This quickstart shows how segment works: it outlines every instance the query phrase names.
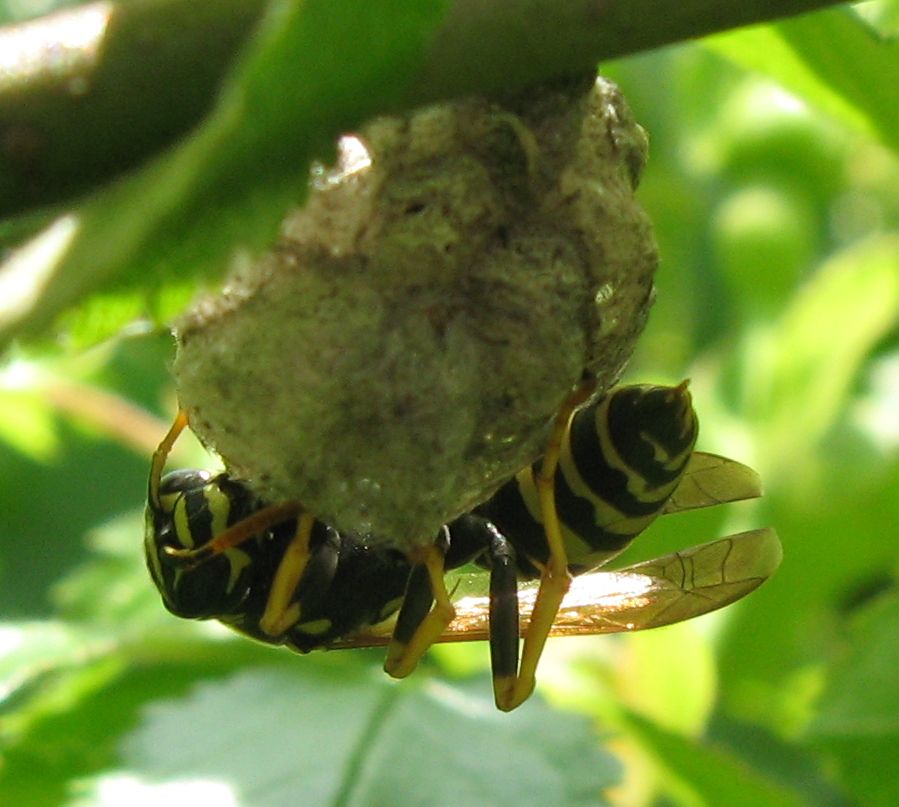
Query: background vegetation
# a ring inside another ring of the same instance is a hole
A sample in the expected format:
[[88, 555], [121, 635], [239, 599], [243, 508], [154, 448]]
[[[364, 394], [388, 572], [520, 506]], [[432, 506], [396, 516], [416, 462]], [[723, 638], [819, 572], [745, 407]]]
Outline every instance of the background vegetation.
[[[99, 290], [53, 331], [66, 337], [12, 348], [0, 375], [0, 802], [13, 805], [423, 805], [512, 804], [721, 805], [893, 805], [899, 802], [899, 777], [890, 774], [899, 755], [899, 495], [899, 80], [899, 47], [888, 36], [899, 25], [899, 3], [883, 1], [730, 33], [600, 66], [617, 81], [652, 137], [652, 154], [639, 195], [655, 222], [662, 255], [656, 307], [628, 374], [631, 380], [668, 382], [690, 376], [702, 425], [701, 447], [744, 460], [761, 471], [768, 493], [762, 502], [663, 519], [630, 550], [626, 561], [653, 556], [751, 526], [775, 525], [784, 541], [785, 558], [779, 574], [745, 602], [699, 621], [632, 636], [550, 641], [536, 698], [510, 716], [493, 711], [485, 646], [435, 648], [413, 679], [397, 684], [382, 676], [380, 652], [343, 652], [299, 658], [236, 638], [216, 626], [182, 623], [163, 612], [140, 556], [147, 460], [174, 409], [170, 338], [157, 327], [134, 325], [99, 344], [148, 305], [166, 315], [197, 289], [190, 257], [214, 238], [227, 245], [233, 226], [209, 196], [177, 208], [181, 228], [154, 230], [151, 248], [133, 238], [137, 227], [183, 190], [162, 182], [209, 166], [221, 172], [250, 148], [202, 132], [173, 157], [85, 200], [82, 253], [108, 265], [134, 257], [126, 280], [91, 279]], [[41, 215], [10, 219], [0, 232], [8, 246], [46, 219]], [[353, 79], [311, 75], [309, 93], [340, 93]], [[195, 447], [181, 449], [177, 462], [203, 466], [210, 461]], [[400, 47], [408, 31], [384, 25], [384, 48]], [[271, 184], [259, 191], [272, 206], [288, 190]], [[251, 86], [261, 55], [237, 79]]]

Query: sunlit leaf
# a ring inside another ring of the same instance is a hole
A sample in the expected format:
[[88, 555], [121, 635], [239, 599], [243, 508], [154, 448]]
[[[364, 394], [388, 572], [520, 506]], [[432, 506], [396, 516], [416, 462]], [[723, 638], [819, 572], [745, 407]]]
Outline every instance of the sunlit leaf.
[[54, 414], [50, 406], [34, 390], [11, 390], [0, 388], [0, 440], [34, 460], [46, 462], [53, 457], [58, 448], [58, 440]]
[[488, 681], [480, 679], [470, 687], [450, 687], [422, 676], [399, 684], [388, 682], [378, 669], [339, 664], [306, 666], [302, 673], [251, 670], [223, 682], [203, 684], [187, 697], [155, 705], [123, 744], [122, 769], [140, 781], [157, 783], [188, 778], [223, 785], [223, 800], [211, 803], [274, 807], [282, 805], [434, 805], [487, 804], [514, 807], [523, 804], [586, 805], [602, 804], [599, 791], [613, 783], [616, 765], [598, 749], [598, 740], [585, 720], [553, 712], [536, 701], [510, 716], [495, 711]]
[[11, 623], [0, 626], [0, 703], [16, 703], [19, 707], [14, 717], [4, 719], [0, 739], [8, 743], [36, 723], [47, 717], [70, 709], [87, 693], [103, 687], [118, 666], [108, 654], [112, 643], [98, 632], [57, 622]]
[[[716, 671], [712, 643], [697, 623], [630, 636], [623, 667], [618, 671], [619, 687], [627, 705], [652, 718], [662, 728], [693, 736], [700, 733], [712, 709], [717, 693]], [[666, 669], [665, 676], [658, 676], [655, 671], [662, 666]]]
[[772, 26], [762, 26], [730, 32], [705, 40], [705, 45], [748, 69], [767, 75], [805, 101], [858, 130], [876, 134], [886, 143], [899, 151], [899, 136], [895, 124], [895, 111], [899, 103], [899, 42], [884, 39], [850, 9], [836, 9], [831, 11], [794, 18]]
[[850, 391], [868, 354], [899, 320], [899, 237], [886, 234], [852, 246], [831, 257], [800, 290], [778, 322], [772, 326], [747, 335], [744, 362], [743, 412], [760, 438], [760, 443], [769, 447], [767, 455], [757, 459], [763, 476], [785, 469], [785, 462], [794, 463], [797, 453], [811, 451], [845, 408]]
[[111, 768], [116, 763], [118, 738], [138, 721], [138, 711], [150, 700], [182, 694], [199, 677], [209, 678], [226, 674], [247, 660], [240, 654], [210, 653], [210, 644], [195, 640], [190, 646], [164, 645], [142, 647], [145, 658], [129, 657], [122, 646], [90, 630], [33, 625], [24, 627], [26, 642], [5, 660], [16, 667], [10, 680], [17, 684], [4, 705], [9, 712], [0, 718], [4, 763], [0, 771], [0, 790], [6, 803], [38, 806], [64, 804], [76, 781], [100, 770]]
[[861, 113], [885, 143], [899, 151], [899, 134], [896, 129], [895, 111], [899, 102], [899, 41], [882, 37], [850, 9], [842, 8], [824, 13], [797, 17], [777, 24], [778, 33], [808, 68], [816, 74], [824, 86], [837, 93]]

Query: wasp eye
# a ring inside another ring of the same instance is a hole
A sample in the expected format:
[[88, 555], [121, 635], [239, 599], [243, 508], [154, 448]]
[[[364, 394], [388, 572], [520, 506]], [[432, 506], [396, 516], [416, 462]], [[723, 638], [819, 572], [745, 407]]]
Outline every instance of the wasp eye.
[[166, 474], [162, 479], [159, 486], [159, 492], [162, 496], [201, 489], [208, 485], [213, 475], [208, 471], [196, 469], [180, 469]]

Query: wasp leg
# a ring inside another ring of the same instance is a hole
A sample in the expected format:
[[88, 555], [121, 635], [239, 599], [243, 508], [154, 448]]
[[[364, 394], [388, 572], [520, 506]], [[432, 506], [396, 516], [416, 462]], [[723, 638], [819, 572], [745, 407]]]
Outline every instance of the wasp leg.
[[388, 649], [387, 657], [385, 661], [385, 671], [395, 677], [406, 677], [419, 659], [409, 660], [409, 647], [413, 643], [416, 633], [424, 623], [434, 604], [434, 596], [429, 573], [425, 565], [417, 564], [411, 569], [404, 596]]
[[155, 511], [163, 509], [160, 499], [159, 490], [163, 469], [174, 444], [182, 432], [188, 425], [187, 411], [179, 410], [171, 427], [155, 451], [152, 458], [148, 489], [148, 501]]
[[[169, 546], [163, 548], [166, 558], [174, 565], [185, 568], [191, 568], [244, 542], [270, 528], [297, 516], [303, 511], [299, 503], [291, 502], [268, 506], [233, 525], [200, 547], [190, 548], [180, 548]], [[154, 512], [162, 510], [159, 491], [163, 469], [175, 442], [188, 425], [187, 413], [182, 408], [177, 414], [171, 427], [153, 454], [148, 486], [148, 500]]]
[[400, 678], [408, 676], [415, 668], [427, 649], [438, 640], [446, 628], [455, 617], [455, 611], [444, 583], [445, 557], [447, 549], [447, 534], [444, 526], [437, 542], [425, 548], [414, 562], [394, 633], [389, 644], [384, 669], [391, 677]]
[[183, 568], [193, 568], [212, 557], [219, 555], [231, 548], [235, 547], [277, 525], [299, 516], [302, 512], [302, 506], [296, 502], [288, 502], [267, 506], [228, 528], [203, 545], [195, 548], [180, 548], [165, 546], [163, 550], [167, 560], [174, 565]]
[[591, 397], [596, 385], [595, 378], [585, 378], [570, 394], [557, 413], [543, 459], [535, 480], [540, 504], [541, 516], [548, 548], [548, 559], [542, 571], [540, 584], [523, 647], [519, 673], [509, 696], [499, 708], [508, 712], [525, 701], [533, 691], [536, 679], [536, 670], [550, 631], [561, 603], [570, 585], [567, 556], [557, 512], [555, 498], [555, 475], [563, 443], [573, 412]]
[[497, 708], [506, 711], [512, 708], [518, 671], [519, 651], [519, 610], [516, 554], [513, 545], [489, 522], [486, 526], [490, 534], [489, 556], [491, 569], [490, 580], [489, 639], [494, 694]]
[[293, 598], [301, 604], [303, 610], [302, 619], [308, 612], [319, 610], [326, 606], [327, 599], [332, 593], [331, 587], [341, 558], [342, 544], [340, 533], [320, 521], [314, 520], [310, 540], [310, 547], [308, 564], [302, 573]]
[[503, 709], [511, 702], [518, 672], [520, 631], [519, 626], [518, 577], [517, 554], [513, 545], [492, 522], [481, 516], [469, 513], [459, 517], [448, 525], [449, 547], [446, 558], [446, 568], [455, 568], [473, 560], [490, 569], [489, 620], [489, 640], [494, 693], [497, 707]]
[[259, 621], [259, 628], [268, 636], [278, 636], [283, 634], [301, 618], [302, 596], [298, 590], [302, 577], [308, 566], [310, 557], [310, 539], [315, 520], [310, 514], [304, 513], [297, 521], [296, 531], [278, 565], [264, 611]]

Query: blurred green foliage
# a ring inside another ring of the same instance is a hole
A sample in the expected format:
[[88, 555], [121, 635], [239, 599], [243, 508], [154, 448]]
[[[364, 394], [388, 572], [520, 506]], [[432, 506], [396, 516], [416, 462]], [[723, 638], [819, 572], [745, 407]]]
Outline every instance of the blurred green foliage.
[[[492, 709], [485, 647], [438, 647], [414, 678], [396, 685], [379, 673], [380, 654], [359, 651], [296, 657], [230, 636], [215, 626], [179, 622], [164, 612], [142, 566], [141, 517], [148, 457], [175, 405], [167, 370], [172, 348], [167, 334], [135, 329], [88, 351], [37, 349], [10, 355], [0, 374], [0, 804], [35, 806], [140, 804], [279, 805], [613, 804], [618, 805], [896, 805], [899, 779], [891, 774], [899, 751], [899, 333], [899, 161], [895, 131], [898, 48], [853, 13], [842, 10], [726, 35], [601, 67], [617, 81], [652, 137], [652, 156], [639, 194], [655, 223], [662, 256], [655, 310], [629, 372], [630, 380], [676, 381], [689, 375], [702, 425], [701, 447], [747, 461], [760, 471], [768, 489], [764, 501], [661, 519], [621, 560], [625, 564], [751, 526], [774, 524], [784, 541], [784, 566], [758, 593], [720, 614], [641, 635], [551, 641], [542, 667], [538, 696], [510, 716]], [[91, 333], [119, 327], [109, 299], [89, 311]], [[864, 6], [870, 24], [896, 27], [896, 2]], [[208, 463], [196, 448], [179, 447], [179, 463]]]

